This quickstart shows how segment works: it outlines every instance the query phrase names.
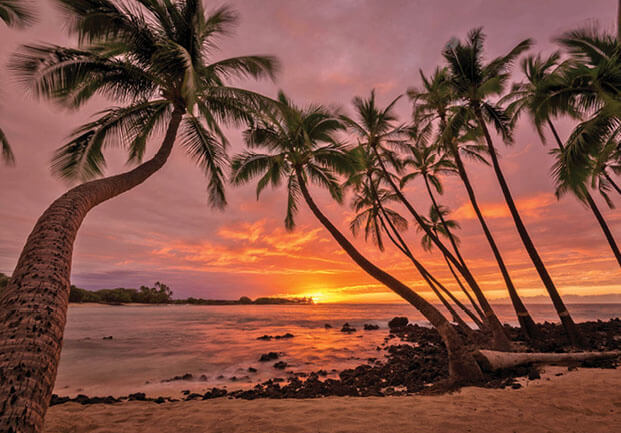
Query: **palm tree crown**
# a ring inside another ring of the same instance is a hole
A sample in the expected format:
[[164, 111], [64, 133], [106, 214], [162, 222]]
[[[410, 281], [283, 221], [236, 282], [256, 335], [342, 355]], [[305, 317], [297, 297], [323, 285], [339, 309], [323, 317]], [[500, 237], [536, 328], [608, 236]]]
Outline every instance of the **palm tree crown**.
[[225, 148], [227, 141], [219, 124], [250, 121], [248, 108], [260, 102], [263, 98], [251, 92], [226, 85], [226, 79], [234, 76], [273, 77], [278, 67], [276, 59], [269, 56], [244, 56], [209, 62], [218, 36], [229, 33], [237, 20], [237, 15], [227, 7], [222, 7], [207, 15], [200, 0], [134, 0], [127, 2], [108, 0], [58, 0], [68, 17], [71, 29], [78, 35], [81, 47], [76, 49], [50, 45], [29, 45], [17, 54], [12, 65], [36, 96], [51, 99], [76, 109], [97, 94], [124, 104], [103, 111], [97, 119], [76, 129], [70, 142], [57, 150], [53, 165], [55, 171], [63, 177], [86, 179], [100, 176], [105, 165], [103, 150], [114, 144], [127, 148], [130, 163], [141, 163], [150, 136], [162, 129], [175, 111], [185, 114], [180, 134], [181, 143], [206, 174], [211, 205], [219, 206], [225, 205], [223, 166], [226, 162]]
[[[437, 210], [435, 206], [431, 206], [429, 212], [429, 217], [422, 216], [428, 228], [430, 228], [432, 232], [439, 234], [447, 238], [451, 235], [458, 245], [460, 241], [456, 235], [447, 231], [447, 227], [450, 231], [461, 228], [459, 224], [456, 220], [448, 219], [447, 217], [450, 213], [449, 209], [441, 205]], [[421, 239], [421, 244], [426, 251], [431, 251], [434, 245], [432, 240], [425, 232]], [[423, 229], [418, 226], [417, 231], [423, 231]]]
[[298, 107], [281, 91], [278, 96], [278, 104], [272, 107], [265, 107], [259, 119], [244, 133], [246, 145], [251, 149], [263, 148], [271, 153], [259, 153], [248, 151], [234, 157], [232, 161], [232, 183], [236, 185], [247, 183], [256, 177], [261, 176], [257, 184], [257, 198], [266, 186], [278, 187], [284, 180], [287, 184], [288, 196], [285, 225], [291, 231], [295, 226], [295, 217], [300, 197], [300, 187], [299, 180], [310, 181], [327, 189], [334, 200], [341, 203], [343, 199], [343, 190], [337, 175], [351, 173], [353, 162], [346, 148], [336, 140], [335, 134], [344, 128], [342, 122], [325, 108], [316, 104], [302, 108]]

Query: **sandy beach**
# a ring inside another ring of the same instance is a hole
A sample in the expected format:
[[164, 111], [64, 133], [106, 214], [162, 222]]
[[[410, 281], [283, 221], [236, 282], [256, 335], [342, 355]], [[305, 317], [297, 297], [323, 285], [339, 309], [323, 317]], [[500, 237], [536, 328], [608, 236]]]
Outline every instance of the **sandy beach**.
[[469, 387], [451, 395], [369, 398], [333, 397], [304, 400], [280, 400], [264, 399], [248, 401], [223, 398], [213, 400], [158, 404], [147, 402], [128, 402], [111, 405], [82, 405], [71, 403], [50, 407], [46, 420], [46, 433], [114, 433], [122, 431], [135, 433], [232, 432], [294, 432], [307, 433], [408, 432], [545, 433], [606, 433], [621, 431], [621, 370], [583, 369], [570, 372], [560, 367], [547, 367], [541, 379], [534, 381], [522, 381], [522, 389], [486, 389]]

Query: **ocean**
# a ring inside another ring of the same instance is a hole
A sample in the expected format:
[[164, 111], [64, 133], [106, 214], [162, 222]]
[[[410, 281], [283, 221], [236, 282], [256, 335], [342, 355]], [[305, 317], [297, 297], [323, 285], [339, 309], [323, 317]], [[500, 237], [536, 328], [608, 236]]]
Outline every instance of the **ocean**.
[[[139, 305], [112, 306], [95, 304], [70, 304], [55, 393], [60, 395], [121, 396], [141, 391], [150, 396], [180, 397], [180, 391], [203, 392], [212, 387], [225, 387], [230, 390], [245, 388], [274, 377], [286, 378], [289, 371], [306, 373], [322, 369], [335, 376], [337, 371], [365, 363], [368, 358], [382, 357], [384, 352], [376, 350], [387, 335], [387, 322], [395, 316], [407, 316], [412, 323], [429, 325], [416, 310], [406, 304], [350, 304], [206, 306], [174, 305], [149, 306]], [[621, 317], [621, 304], [571, 304], [569, 308], [576, 322]], [[536, 321], [558, 321], [551, 305], [535, 304], [528, 307]], [[260, 355], [276, 351], [288, 365], [284, 371], [273, 367], [275, 361], [259, 362]], [[516, 325], [511, 305], [494, 305], [495, 310], [503, 322]], [[264, 335], [282, 335], [292, 333], [294, 338], [285, 339], [257, 340]], [[346, 322], [358, 330], [348, 335], [339, 331]], [[363, 331], [363, 324], [377, 324], [381, 329], [374, 331]], [[192, 380], [165, 381], [188, 373], [192, 375]]]

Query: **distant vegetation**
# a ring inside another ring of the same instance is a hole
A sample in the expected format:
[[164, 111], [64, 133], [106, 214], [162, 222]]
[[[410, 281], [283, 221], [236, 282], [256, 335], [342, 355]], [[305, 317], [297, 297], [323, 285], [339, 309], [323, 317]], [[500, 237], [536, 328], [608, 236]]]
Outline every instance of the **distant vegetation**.
[[242, 296], [239, 300], [222, 300], [206, 299], [190, 297], [186, 299], [172, 299], [173, 293], [169, 286], [160, 282], [156, 282], [154, 287], [142, 286], [138, 289], [117, 288], [115, 289], [105, 289], [94, 291], [85, 290], [72, 285], [70, 295], [69, 301], [73, 303], [95, 303], [118, 304], [136, 303], [151, 304], [181, 304], [204, 305], [245, 305], [254, 304], [258, 305], [277, 304], [313, 304], [312, 298], [279, 298], [263, 297], [253, 300], [246, 296]]
[[114, 304], [134, 303], [157, 304], [164, 304], [172, 302], [172, 290], [166, 285], [157, 281], [153, 287], [143, 286], [138, 289], [117, 288], [115, 289], [105, 289], [94, 291], [85, 290], [72, 285], [71, 288], [69, 302], [80, 303], [90, 302]]
[[[312, 304], [314, 303], [311, 297], [292, 298], [262, 297], [253, 300], [245, 295], [236, 300], [224, 300], [206, 299], [190, 297], [186, 299], [172, 299], [173, 292], [171, 288], [165, 284], [160, 282], [155, 282], [154, 287], [142, 286], [138, 289], [128, 288], [103, 289], [94, 291], [87, 290], [72, 285], [70, 290], [69, 303], [93, 303], [116, 304], [141, 303], [144, 304], [181, 304], [204, 305], [250, 305], [293, 304]], [[9, 279], [7, 275], [0, 273], [0, 290], [7, 286]]]

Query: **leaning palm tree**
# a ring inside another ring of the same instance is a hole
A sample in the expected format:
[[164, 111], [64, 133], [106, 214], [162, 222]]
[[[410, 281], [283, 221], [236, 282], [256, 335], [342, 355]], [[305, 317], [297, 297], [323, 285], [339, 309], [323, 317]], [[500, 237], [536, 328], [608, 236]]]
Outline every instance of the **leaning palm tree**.
[[471, 382], [481, 378], [481, 371], [453, 326], [448, 321], [434, 306], [414, 291], [364, 257], [325, 215], [314, 201], [309, 190], [309, 181], [327, 189], [334, 200], [342, 202], [343, 192], [337, 176], [351, 173], [354, 163], [345, 148], [335, 140], [334, 135], [343, 128], [341, 121], [319, 105], [299, 109], [281, 92], [279, 96], [280, 105], [272, 109], [266, 109], [263, 113], [263, 118], [245, 133], [246, 144], [250, 149], [265, 148], [269, 153], [256, 153], [252, 149], [234, 157], [232, 164], [232, 182], [237, 185], [247, 183], [258, 176], [257, 191], [258, 195], [268, 184], [277, 187], [285, 182], [288, 194], [285, 227], [293, 230], [300, 197], [304, 200], [314, 215], [351, 259], [368, 274], [405, 299], [422, 313], [439, 332], [449, 352], [449, 373], [452, 380], [460, 382]]
[[488, 164], [484, 154], [485, 150], [478, 142], [480, 137], [479, 129], [471, 125], [471, 119], [464, 110], [454, 106], [456, 99], [455, 92], [450, 83], [449, 71], [445, 68], [441, 69], [437, 68], [429, 78], [421, 70], [422, 89], [410, 88], [408, 94], [414, 103], [415, 119], [423, 119], [427, 122], [437, 121], [437, 134], [436, 143], [440, 150], [449, 155], [466, 190], [471, 204], [494, 256], [504, 281], [521, 328], [527, 338], [533, 338], [538, 336], [538, 330], [535, 323], [521, 299], [513, 282], [503, 258], [480, 207], [473, 187], [470, 181], [462, 155], [481, 163]]
[[[556, 97], [557, 94], [562, 94], [563, 71], [567, 63], [559, 65], [560, 53], [556, 52], [546, 58], [539, 56], [529, 56], [523, 59], [521, 63], [523, 73], [528, 78], [526, 82], [514, 84], [510, 94], [505, 98], [512, 100], [509, 110], [516, 118], [524, 111], [528, 112], [530, 118], [536, 128], [543, 143], [545, 143], [545, 136], [543, 132], [544, 125], [548, 126], [553, 135], [558, 147], [557, 155], [562, 158], [564, 149], [564, 145], [557, 131], [552, 119], [560, 114], [568, 114], [575, 118], [579, 116], [570, 99]], [[586, 184], [566, 183], [567, 188], [560, 188], [559, 192], [570, 189], [578, 199], [588, 205], [596, 218], [619, 265], [621, 266], [621, 254], [614, 237], [605, 219], [591, 195]], [[613, 139], [608, 141], [604, 146], [605, 150], [598, 152], [598, 160], [603, 162], [596, 163], [600, 173], [605, 172], [607, 162], [617, 149], [616, 134]], [[600, 191], [603, 187], [605, 195], [605, 185], [600, 181]]]
[[393, 100], [389, 105], [382, 109], [376, 105], [374, 92], [371, 92], [370, 98], [366, 99], [356, 97], [353, 101], [357, 116], [357, 120], [345, 116], [341, 117], [351, 130], [376, 158], [378, 169], [382, 174], [384, 180], [391, 188], [419, 225], [432, 240], [442, 253], [446, 255], [473, 291], [479, 303], [485, 314], [486, 323], [492, 334], [495, 347], [501, 350], [508, 350], [511, 346], [503, 327], [480, 287], [472, 274], [437, 237], [426, 226], [422, 217], [403, 193], [389, 169], [388, 163], [397, 168], [402, 164], [395, 160], [386, 145], [392, 143], [401, 144], [400, 138], [403, 128], [395, 127], [394, 105], [398, 99]]
[[[443, 226], [441, 232], [450, 243], [457, 258], [463, 267], [468, 267], [458, 246], [457, 238], [453, 236], [451, 229], [456, 222], [452, 226], [445, 219], [446, 213], [442, 212], [435, 195], [434, 190], [439, 194], [443, 194], [443, 187], [440, 175], [456, 172], [454, 165], [447, 156], [438, 146], [429, 144], [424, 138], [425, 134], [414, 133], [415, 142], [406, 141], [405, 147], [410, 155], [404, 159], [403, 164], [407, 172], [401, 179], [401, 189], [409, 182], [417, 178], [422, 178], [427, 192], [432, 202], [433, 215], [439, 219], [439, 223]], [[449, 268], [459, 286], [473, 304], [474, 308], [480, 311], [478, 306], [455, 272], [447, 257], [443, 254]], [[432, 245], [434, 241], [425, 233], [423, 238]], [[432, 229], [433, 233], [438, 237], [438, 231]], [[416, 129], [411, 127], [410, 132]]]
[[[34, 19], [34, 16], [26, 3], [21, 0], [0, 0], [0, 19], [7, 25], [13, 27], [21, 27], [32, 23]], [[7, 138], [1, 127], [0, 129], [0, 148], [1, 158], [9, 165], [14, 163], [14, 156]]]
[[510, 77], [510, 67], [517, 57], [533, 44], [530, 40], [523, 40], [508, 53], [485, 63], [483, 59], [483, 48], [484, 36], [480, 28], [471, 31], [464, 43], [455, 40], [448, 43], [443, 54], [449, 65], [451, 75], [450, 80], [456, 96], [467, 111], [471, 113], [483, 133], [494, 171], [520, 237], [551, 299], [572, 344], [579, 344], [581, 340], [578, 330], [540, 256], [532, 241], [520, 215], [501, 168], [494, 145], [487, 126], [488, 122], [493, 124], [506, 142], [511, 142], [511, 128], [509, 115], [497, 104], [491, 101], [492, 97], [501, 95]]
[[449, 297], [454, 303], [470, 316], [479, 328], [483, 328], [481, 321], [468, 309], [416, 259], [400, 233], [408, 229], [408, 221], [395, 210], [390, 208], [390, 204], [399, 201], [398, 196], [389, 190], [380, 186], [381, 177], [374, 175], [377, 171], [374, 154], [369, 154], [368, 150], [359, 144], [351, 153], [356, 162], [357, 171], [351, 175], [345, 185], [352, 186], [354, 190], [354, 195], [352, 201], [352, 207], [356, 213], [350, 224], [350, 229], [355, 237], [364, 226], [364, 237], [366, 242], [370, 238], [380, 251], [384, 250], [383, 236], [388, 237], [394, 246], [410, 260], [419, 273], [451, 315], [460, 328], [470, 335], [472, 331], [447, 300], [442, 293]]
[[[55, 381], [68, 305], [72, 251], [77, 232], [85, 217], [92, 208], [141, 184], [164, 165], [177, 141], [197, 163], [207, 176], [210, 202], [215, 208], [225, 205], [223, 170], [227, 160], [225, 151], [226, 139], [220, 125], [249, 122], [251, 110], [264, 99], [256, 93], [225, 85], [229, 76], [272, 77], [277, 67], [276, 59], [268, 56], [240, 57], [210, 62], [216, 37], [229, 32], [238, 17], [230, 8], [222, 7], [207, 16], [200, 1], [138, 0], [127, 2], [104, 0], [58, 0], [67, 15], [70, 27], [82, 43], [78, 49], [47, 45], [26, 46], [17, 55], [12, 66], [35, 95], [78, 108], [96, 94], [113, 99], [124, 105], [107, 109], [95, 120], [78, 129], [69, 143], [57, 150], [53, 165], [56, 173], [71, 179], [86, 179], [101, 176], [105, 163], [103, 150], [113, 145], [123, 146], [129, 153], [129, 162], [138, 166], [122, 174], [86, 182], [70, 190], [51, 204], [37, 222], [26, 243], [8, 285], [0, 296], [0, 431], [40, 432]], [[160, 131], [164, 132], [163, 140], [154, 157], [142, 163], [147, 146]]]
[[[436, 206], [432, 204], [428, 217], [423, 217], [426, 225], [437, 238], [443, 237], [448, 238], [449, 236], [453, 237], [454, 242], [458, 245], [460, 241], [459, 237], [453, 232], [461, 227], [456, 220], [449, 219], [448, 216], [450, 212], [445, 206]], [[462, 291], [466, 296], [480, 317], [484, 319], [484, 314], [476, 301], [464, 286], [447, 257], [443, 253], [443, 257], [451, 274]], [[421, 236], [421, 244], [424, 250], [431, 251], [434, 246], [432, 239], [425, 233]], [[419, 226], [418, 230], [424, 232]]]

